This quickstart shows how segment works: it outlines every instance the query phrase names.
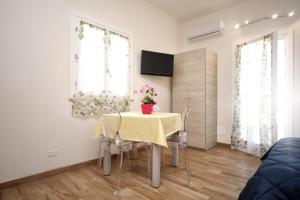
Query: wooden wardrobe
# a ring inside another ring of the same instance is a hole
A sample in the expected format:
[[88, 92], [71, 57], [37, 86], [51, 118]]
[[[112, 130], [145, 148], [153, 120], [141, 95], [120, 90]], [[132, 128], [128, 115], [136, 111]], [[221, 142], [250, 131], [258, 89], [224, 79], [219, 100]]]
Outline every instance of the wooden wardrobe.
[[177, 112], [181, 113], [185, 108], [187, 98], [190, 98], [191, 110], [187, 123], [188, 141], [189, 146], [205, 149], [209, 149], [216, 146], [217, 138], [217, 54], [205, 48], [203, 49], [176, 54], [174, 60], [174, 69], [172, 83], [172, 112]]

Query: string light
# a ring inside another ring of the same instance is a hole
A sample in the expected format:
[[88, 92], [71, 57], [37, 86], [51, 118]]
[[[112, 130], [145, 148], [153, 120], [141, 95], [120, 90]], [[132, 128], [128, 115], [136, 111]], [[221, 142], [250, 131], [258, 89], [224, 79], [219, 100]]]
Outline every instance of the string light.
[[250, 21], [249, 20], [245, 20], [244, 23], [239, 23], [234, 26], [234, 29], [239, 29], [254, 23], [266, 20], [273, 19], [281, 18], [286, 17], [291, 17], [295, 15], [295, 13], [296, 12], [292, 11], [287, 14], [282, 15], [278, 15], [277, 13], [272, 15], [272, 16], [265, 17], [261, 17]]
[[236, 24], [234, 27], [234, 29], [239, 29], [240, 28], [240, 24]]
[[273, 14], [272, 17], [272, 19], [274, 19], [278, 18], [278, 14]]

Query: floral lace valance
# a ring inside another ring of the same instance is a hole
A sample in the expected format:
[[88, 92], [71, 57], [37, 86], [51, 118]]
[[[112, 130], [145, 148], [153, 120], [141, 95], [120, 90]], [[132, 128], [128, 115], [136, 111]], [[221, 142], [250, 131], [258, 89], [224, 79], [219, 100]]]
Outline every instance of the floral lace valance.
[[77, 117], [97, 117], [102, 115], [101, 111], [103, 106], [107, 106], [112, 107], [120, 111], [121, 112], [125, 112], [129, 111], [130, 104], [130, 100], [129, 96], [123, 97], [112, 96], [111, 94], [105, 93], [95, 96], [97, 95], [86, 95], [82, 93], [81, 93], [77, 95], [72, 96], [74, 97], [69, 100], [73, 103], [72, 108], [72, 116]]

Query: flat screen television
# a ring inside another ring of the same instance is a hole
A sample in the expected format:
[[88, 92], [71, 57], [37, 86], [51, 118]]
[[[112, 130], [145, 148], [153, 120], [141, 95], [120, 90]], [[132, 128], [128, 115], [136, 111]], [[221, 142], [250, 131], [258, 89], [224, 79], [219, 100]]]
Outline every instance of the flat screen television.
[[171, 77], [173, 76], [173, 69], [174, 55], [161, 53], [143, 50], [142, 49], [141, 64], [141, 74], [148, 75], [168, 76]]

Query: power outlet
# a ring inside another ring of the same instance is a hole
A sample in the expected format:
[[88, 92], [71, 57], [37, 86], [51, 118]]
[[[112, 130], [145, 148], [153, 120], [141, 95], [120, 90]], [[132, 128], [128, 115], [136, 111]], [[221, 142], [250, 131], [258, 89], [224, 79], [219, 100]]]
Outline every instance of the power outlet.
[[58, 155], [58, 150], [56, 149], [52, 149], [54, 150], [48, 150], [47, 152], [47, 156], [48, 158], [57, 157]]

